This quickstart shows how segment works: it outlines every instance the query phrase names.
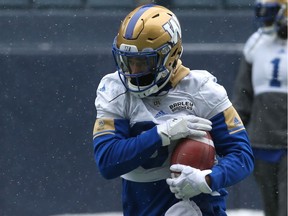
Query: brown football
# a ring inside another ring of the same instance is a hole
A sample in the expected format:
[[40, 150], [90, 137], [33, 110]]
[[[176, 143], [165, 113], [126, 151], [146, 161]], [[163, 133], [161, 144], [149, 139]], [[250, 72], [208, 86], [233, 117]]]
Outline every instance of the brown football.
[[192, 167], [197, 168], [201, 170], [210, 169], [213, 167], [215, 159], [215, 150], [213, 141], [210, 134], [207, 131], [207, 135], [203, 137], [195, 138], [187, 138], [181, 139], [179, 143], [177, 144], [172, 153], [171, 160], [171, 165], [174, 164], [181, 164], [188, 165]]

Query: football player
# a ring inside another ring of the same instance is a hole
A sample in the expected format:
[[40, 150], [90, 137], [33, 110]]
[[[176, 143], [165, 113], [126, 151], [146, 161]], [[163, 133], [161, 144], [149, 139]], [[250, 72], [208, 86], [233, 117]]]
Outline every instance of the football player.
[[255, 157], [255, 168], [254, 175], [262, 194], [265, 216], [287, 216], [287, 71], [287, 64], [288, 60], [287, 53], [287, 0], [262, 0], [255, 5], [255, 14], [256, 20], [260, 24], [260, 28], [248, 39], [243, 50], [244, 56], [242, 60], [236, 80], [233, 103], [247, 128]]
[[[101, 173], [105, 178], [110, 179], [121, 177], [123, 190], [122, 195], [123, 211], [125, 216], [157, 216], [164, 215], [167, 210], [176, 203], [174, 210], [170, 209], [168, 214], [186, 205], [176, 205], [181, 199], [186, 200], [191, 199], [201, 210], [203, 215], [226, 215], [225, 199], [227, 194], [225, 187], [233, 185], [244, 179], [252, 172], [254, 165], [254, 159], [246, 131], [223, 86], [219, 85], [215, 77], [205, 70], [192, 70], [182, 65], [180, 58], [183, 51], [181, 27], [175, 14], [163, 6], [149, 4], [138, 7], [128, 14], [121, 23], [119, 31], [115, 38], [112, 49], [117, 68], [116, 72], [105, 75], [98, 86], [95, 104], [97, 112], [97, 118], [94, 126], [93, 137], [95, 161]], [[205, 135], [210, 130], [218, 157], [218, 161], [211, 170], [200, 170], [189, 166], [179, 165], [170, 166], [170, 158], [172, 150], [181, 138]], [[170, 178], [170, 171], [181, 172], [180, 176], [176, 178]]]

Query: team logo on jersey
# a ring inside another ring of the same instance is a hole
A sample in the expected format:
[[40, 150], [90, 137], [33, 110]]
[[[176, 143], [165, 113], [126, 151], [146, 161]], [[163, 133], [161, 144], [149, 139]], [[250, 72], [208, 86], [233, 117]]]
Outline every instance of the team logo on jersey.
[[115, 127], [113, 119], [96, 119], [94, 126], [93, 133], [93, 138], [95, 138], [101, 135], [108, 134], [113, 134], [115, 130]]
[[178, 101], [180, 102], [176, 102], [170, 105], [169, 106], [170, 110], [173, 112], [179, 111], [182, 110], [188, 110], [192, 111], [193, 109], [193, 103], [189, 101]]
[[159, 107], [161, 104], [159, 100], [156, 100], [153, 102], [154, 106]]
[[100, 130], [104, 129], [105, 123], [103, 119], [99, 119], [98, 124], [98, 129], [102, 129]]

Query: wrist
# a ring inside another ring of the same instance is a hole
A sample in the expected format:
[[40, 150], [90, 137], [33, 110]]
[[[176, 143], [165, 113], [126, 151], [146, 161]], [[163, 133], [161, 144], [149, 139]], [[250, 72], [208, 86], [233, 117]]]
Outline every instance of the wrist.
[[165, 134], [165, 125], [157, 125], [156, 128], [157, 128], [157, 132], [160, 137], [162, 141], [162, 146], [164, 146], [169, 145], [171, 141], [170, 138], [166, 132]]
[[205, 180], [208, 186], [211, 187], [211, 179], [210, 175], [206, 175], [205, 178]]
[[211, 178], [209, 174], [213, 171], [210, 170], [202, 170], [204, 171], [200, 171], [204, 174], [202, 178], [202, 184], [199, 185], [200, 187], [201, 192], [206, 193], [211, 193], [212, 191], [211, 187], [210, 189], [211, 182]]

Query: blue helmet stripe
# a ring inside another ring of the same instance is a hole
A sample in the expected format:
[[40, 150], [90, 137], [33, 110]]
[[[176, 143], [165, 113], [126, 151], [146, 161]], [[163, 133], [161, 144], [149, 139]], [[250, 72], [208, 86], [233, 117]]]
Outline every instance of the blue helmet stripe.
[[126, 40], [127, 39], [132, 39], [133, 33], [133, 31], [138, 20], [146, 10], [150, 9], [149, 8], [154, 6], [154, 4], [147, 4], [149, 5], [145, 5], [138, 10], [133, 16], [128, 24], [125, 35]]

